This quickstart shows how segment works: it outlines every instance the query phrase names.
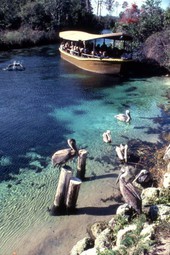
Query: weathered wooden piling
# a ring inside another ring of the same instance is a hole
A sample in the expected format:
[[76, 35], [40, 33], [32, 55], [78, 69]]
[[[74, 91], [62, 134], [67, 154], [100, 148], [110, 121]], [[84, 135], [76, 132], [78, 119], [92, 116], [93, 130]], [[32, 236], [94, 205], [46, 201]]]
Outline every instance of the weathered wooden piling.
[[85, 179], [86, 165], [87, 151], [85, 149], [81, 149], [80, 151], [79, 149], [79, 153], [77, 165], [77, 174], [76, 176], [82, 180], [84, 180]]
[[77, 201], [80, 188], [80, 186], [82, 182], [79, 178], [73, 177], [70, 180], [67, 194], [66, 205], [67, 211], [73, 211], [75, 209]]
[[66, 198], [69, 185], [70, 180], [72, 176], [73, 175], [72, 170], [70, 167], [65, 165], [65, 166], [61, 168], [60, 176], [59, 179], [58, 184], [54, 201], [54, 206], [53, 211], [54, 209], [54, 208], [60, 210], [64, 210], [66, 206], [65, 204], [66, 202]]
[[128, 146], [127, 143], [124, 147], [124, 159], [127, 164], [127, 154]]

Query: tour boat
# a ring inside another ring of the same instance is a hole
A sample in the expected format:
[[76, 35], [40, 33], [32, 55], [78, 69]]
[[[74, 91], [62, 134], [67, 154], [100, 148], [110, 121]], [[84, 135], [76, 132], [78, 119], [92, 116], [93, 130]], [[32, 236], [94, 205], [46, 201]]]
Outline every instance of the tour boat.
[[105, 74], [119, 74], [125, 64], [127, 64], [132, 61], [132, 54], [131, 47], [132, 37], [127, 34], [119, 32], [119, 33], [96, 34], [92, 34], [80, 31], [64, 31], [59, 33], [59, 36], [62, 40], [59, 49], [61, 56], [61, 58], [78, 67], [84, 70], [96, 73]]

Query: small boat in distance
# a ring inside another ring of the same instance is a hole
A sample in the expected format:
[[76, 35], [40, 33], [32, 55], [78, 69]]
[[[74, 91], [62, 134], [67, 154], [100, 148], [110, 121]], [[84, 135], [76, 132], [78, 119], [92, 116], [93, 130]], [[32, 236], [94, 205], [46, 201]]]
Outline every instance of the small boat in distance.
[[10, 64], [5, 68], [2, 69], [5, 71], [21, 71], [25, 70], [25, 67], [18, 61], [19, 62], [15, 61], [12, 61], [14, 62]]
[[[62, 40], [59, 49], [61, 56], [61, 58], [78, 67], [84, 70], [96, 73], [105, 74], [118, 74], [121, 72], [123, 65], [133, 61], [132, 58], [132, 52], [131, 48], [132, 36], [122, 33], [94, 34], [92, 34], [80, 31], [64, 31], [59, 33], [59, 36]], [[102, 44], [98, 42], [102, 40]]]

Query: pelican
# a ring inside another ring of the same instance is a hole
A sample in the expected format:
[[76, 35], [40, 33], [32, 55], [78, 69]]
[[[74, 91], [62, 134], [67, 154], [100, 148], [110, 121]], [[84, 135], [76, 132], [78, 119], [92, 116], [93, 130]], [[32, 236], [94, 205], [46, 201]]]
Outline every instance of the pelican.
[[139, 214], [142, 212], [142, 201], [140, 196], [138, 192], [133, 185], [132, 185], [130, 181], [126, 181], [125, 178], [128, 174], [128, 168], [122, 168], [118, 178], [117, 183], [119, 180], [119, 183], [120, 191], [126, 203], [130, 206]]
[[127, 155], [128, 145], [126, 144], [127, 145], [120, 144], [120, 146], [116, 146], [115, 150], [119, 159], [122, 161], [127, 162]]
[[143, 171], [142, 169], [138, 175], [137, 173], [137, 175], [133, 181], [134, 182], [136, 182], [140, 184], [141, 186], [146, 187], [150, 186], [152, 183], [152, 178], [151, 173], [147, 170], [143, 169]]
[[128, 123], [129, 121], [130, 123], [131, 117], [130, 112], [131, 111], [127, 110], [126, 109], [125, 114], [121, 114], [115, 115], [115, 118], [120, 121]]
[[77, 148], [75, 139], [68, 139], [67, 142], [70, 148], [59, 150], [53, 154], [52, 159], [52, 164], [54, 167], [57, 166], [61, 166], [65, 164], [70, 160], [72, 160], [77, 154], [78, 156], [78, 150]]
[[108, 131], [104, 132], [102, 136], [103, 136], [103, 141], [107, 143], [111, 143], [112, 142], [111, 135], [111, 131], [110, 130], [106, 130]]

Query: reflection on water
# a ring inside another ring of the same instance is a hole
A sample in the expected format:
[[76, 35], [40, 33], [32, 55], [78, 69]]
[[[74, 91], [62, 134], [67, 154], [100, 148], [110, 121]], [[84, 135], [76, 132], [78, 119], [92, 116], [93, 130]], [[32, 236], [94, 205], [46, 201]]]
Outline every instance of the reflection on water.
[[[109, 76], [92, 74], [81, 70], [60, 59], [55, 46], [29, 49], [17, 50], [6, 53], [1, 53], [0, 76], [1, 81], [0, 92], [0, 111], [1, 119], [0, 132], [1, 136], [0, 153], [0, 220], [1, 224], [0, 229], [1, 248], [0, 254], [5, 255], [11, 253], [15, 247], [19, 247], [21, 237], [29, 233], [35, 227], [50, 226], [63, 218], [52, 219], [47, 212], [47, 207], [52, 204], [59, 173], [59, 171], [51, 167], [51, 156], [56, 150], [67, 147], [67, 138], [75, 138], [79, 147], [88, 149], [88, 156], [86, 174], [89, 179], [83, 187], [84, 191], [81, 196], [81, 202], [88, 200], [90, 180], [98, 176], [101, 186], [104, 182], [102, 176], [115, 178], [114, 171], [115, 163], [115, 146], [121, 143], [127, 143], [132, 139], [138, 139], [155, 143], [159, 142], [159, 136], [163, 123], [165, 128], [169, 121], [163, 114], [159, 105], [167, 103], [166, 92], [170, 87], [170, 80], [166, 78], [132, 79], [126, 80]], [[27, 69], [23, 72], [5, 72], [1, 69], [13, 60], [21, 61]], [[132, 121], [128, 124], [117, 121], [113, 116], [119, 113], [124, 113], [127, 108], [131, 111]], [[108, 129], [111, 131], [113, 143], [109, 145], [102, 142], [102, 133]], [[98, 192], [94, 182], [93, 197]], [[72, 162], [71, 167], [76, 168], [76, 162]]]

